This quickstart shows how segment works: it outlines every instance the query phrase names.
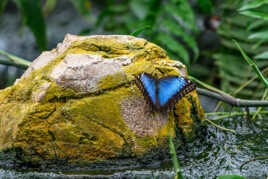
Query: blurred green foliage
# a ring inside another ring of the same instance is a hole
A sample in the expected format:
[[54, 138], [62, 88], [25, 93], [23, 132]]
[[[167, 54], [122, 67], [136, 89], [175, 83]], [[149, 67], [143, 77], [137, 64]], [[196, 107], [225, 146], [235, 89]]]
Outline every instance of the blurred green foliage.
[[[87, 15], [90, 11], [91, 4], [90, 1], [86, 0], [71, 0], [74, 5], [82, 15]], [[49, 0], [52, 1], [56, 1], [54, 0]]]
[[[46, 25], [44, 16], [45, 16], [53, 10], [56, 4], [56, 0], [46, 0], [43, 4], [42, 2], [44, 1], [38, 0], [1, 0], [0, 3], [0, 18], [4, 11], [7, 3], [9, 2], [7, 1], [12, 1], [16, 4], [18, 9], [20, 10], [22, 19], [22, 24], [28, 27], [32, 32], [36, 40], [36, 43], [40, 50], [41, 51], [47, 50], [46, 49], [47, 44], [46, 29]], [[89, 13], [90, 4], [90, 0], [73, 0], [71, 1], [78, 10], [82, 15]]]
[[213, 5], [211, 1], [209, 0], [197, 0], [197, 3], [201, 11], [206, 14], [211, 15], [212, 15], [214, 10], [213, 9]]
[[46, 37], [46, 28], [45, 21], [43, 17], [42, 11], [41, 4], [39, 0], [15, 0], [15, 1], [17, 5], [20, 9], [22, 14], [22, 17], [23, 25], [26, 25], [30, 28], [34, 35], [36, 40], [36, 42], [40, 50], [42, 51], [46, 50], [46, 46], [47, 42]]
[[[214, 83], [213, 85], [219, 86], [226, 92], [240, 97], [253, 98], [258, 98], [262, 97], [265, 87], [260, 81], [254, 79], [258, 78], [256, 74], [243, 59], [232, 39], [236, 39], [242, 48], [256, 64], [262, 72], [264, 77], [267, 77], [268, 71], [268, 39], [267, 18], [268, 0], [258, 0], [254, 1], [242, 0], [226, 0], [222, 1], [198, 0], [194, 3], [190, 4], [188, 0], [107, 0], [103, 1], [85, 0], [69, 0], [77, 10], [77, 12], [81, 14], [81, 18], [85, 18], [91, 25], [80, 32], [80, 35], [99, 34], [128, 34], [143, 37], [167, 50], [168, 54], [175, 60], [179, 60], [187, 65], [190, 73], [203, 81]], [[5, 8], [8, 1], [15, 2], [22, 15], [22, 19], [23, 25], [27, 26], [32, 32], [35, 37], [37, 45], [41, 51], [45, 50], [47, 43], [45, 17], [55, 9], [57, 0], [0, 0], [0, 15], [3, 14]], [[197, 16], [211, 16], [217, 14], [221, 20], [221, 24], [217, 29], [216, 33], [220, 38], [220, 47], [216, 49], [206, 49], [200, 52], [203, 44], [198, 44], [197, 41], [201, 33], [195, 21]]]
[[7, 3], [7, 0], [1, 0], [0, 3], [0, 18], [4, 10]]
[[[268, 53], [268, 39], [264, 38], [268, 33], [267, 26], [268, 22], [265, 18], [268, 12], [267, 0], [248, 1], [242, 0], [227, 0], [221, 7], [223, 12], [221, 17], [222, 19], [222, 25], [217, 29], [217, 33], [219, 34], [222, 47], [217, 53], [214, 53], [213, 57], [216, 61], [215, 62], [219, 69], [219, 77], [221, 80], [221, 88], [225, 91], [237, 96], [251, 98], [260, 98], [264, 95], [265, 85], [260, 81], [251, 79], [257, 79], [257, 75], [255, 72], [247, 63], [240, 54], [239, 50], [233, 42], [232, 39], [236, 39], [245, 53], [249, 55], [263, 73], [263, 75], [267, 77], [268, 73], [268, 63], [266, 54]], [[261, 12], [266, 15], [256, 18], [253, 12]]]
[[[185, 64], [190, 65], [191, 61], [190, 52], [193, 52], [193, 59], [196, 60], [199, 54], [199, 50], [193, 34], [197, 34], [197, 28], [195, 23], [194, 12], [187, 0], [174, 0], [170, 1], [156, 0], [132, 0], [116, 2], [113, 0], [102, 1], [102, 6], [101, 11], [97, 18], [88, 18], [93, 15], [90, 13], [91, 1], [87, 0], [71, 0], [72, 3], [83, 16], [91, 20], [95, 20], [92, 29], [85, 29], [80, 33], [84, 35], [91, 33], [95, 33], [100, 31], [111, 34], [130, 34], [135, 31], [146, 26], [148, 30], [141, 32], [144, 37], [153, 42], [158, 44], [166, 49], [173, 58], [183, 61]], [[35, 36], [36, 42], [40, 50], [42, 51], [46, 49], [46, 28], [44, 19], [44, 15], [52, 11], [55, 6], [56, 0], [48, 0], [44, 3], [42, 9], [40, 0], [13, 0], [21, 11], [23, 24], [29, 27]], [[0, 12], [2, 12], [5, 6], [7, 0], [3, 0], [0, 5]]]
[[194, 36], [197, 32], [193, 10], [187, 0], [174, 0], [170, 1], [154, 0], [130, 0], [126, 1], [123, 1], [119, 4], [112, 1], [106, 1], [105, 7], [98, 17], [95, 25], [95, 29], [90, 33], [94, 33], [97, 29], [101, 29], [106, 32], [117, 34], [130, 34], [137, 31], [137, 29], [144, 29], [138, 33], [139, 35], [159, 45], [167, 50], [169, 54], [173, 59], [177, 59], [182, 61], [189, 66], [191, 62], [190, 52], [193, 52], [193, 56], [192, 61], [198, 58], [199, 50]]

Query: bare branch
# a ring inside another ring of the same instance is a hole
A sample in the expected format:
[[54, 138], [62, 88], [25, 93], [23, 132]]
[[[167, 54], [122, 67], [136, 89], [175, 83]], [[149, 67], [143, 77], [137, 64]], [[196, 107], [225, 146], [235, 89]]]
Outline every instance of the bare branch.
[[199, 88], [195, 89], [197, 90], [198, 94], [206, 96], [220, 100], [233, 106], [242, 107], [249, 107], [264, 106], [268, 106], [268, 100], [247, 100], [243, 99], [235, 98], [225, 93], [224, 94], [220, 93], [213, 92], [205, 89]]

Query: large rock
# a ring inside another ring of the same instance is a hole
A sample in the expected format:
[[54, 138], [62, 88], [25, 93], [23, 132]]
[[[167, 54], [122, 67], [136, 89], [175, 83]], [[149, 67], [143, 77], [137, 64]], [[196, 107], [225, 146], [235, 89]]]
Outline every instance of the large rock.
[[63, 43], [51, 51], [42, 53], [31, 65], [20, 79], [16, 81], [15, 85], [0, 91], [0, 151], [2, 151], [0, 158], [5, 160], [13, 155], [23, 163], [27, 163], [36, 166], [48, 162], [53, 162], [62, 160], [73, 165], [77, 163], [92, 164], [103, 161], [122, 158], [136, 158], [147, 154], [155, 150], [167, 148], [167, 138], [171, 129], [173, 136], [183, 134], [185, 139], [193, 139], [197, 134], [199, 124], [204, 115], [197, 96], [196, 91], [192, 91], [178, 102], [173, 110], [166, 113], [160, 112], [152, 112], [136, 85], [134, 76], [143, 72], [152, 73], [159, 77], [170, 75], [187, 76], [185, 67], [181, 62], [170, 60], [163, 49], [143, 39], [130, 36], [111, 35], [105, 36], [89, 36], [83, 37], [67, 35]]

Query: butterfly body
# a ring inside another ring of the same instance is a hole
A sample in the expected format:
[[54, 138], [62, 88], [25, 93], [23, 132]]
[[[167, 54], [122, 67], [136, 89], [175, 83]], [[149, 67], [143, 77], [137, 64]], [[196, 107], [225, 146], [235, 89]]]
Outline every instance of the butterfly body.
[[195, 84], [191, 81], [190, 80], [183, 77], [175, 76], [169, 76], [163, 77], [159, 79], [147, 73], [142, 73], [136, 77], [137, 84], [139, 88], [143, 93], [147, 100], [156, 110], [161, 111], [167, 109], [173, 108], [175, 103], [180, 99], [190, 92], [195, 89]]

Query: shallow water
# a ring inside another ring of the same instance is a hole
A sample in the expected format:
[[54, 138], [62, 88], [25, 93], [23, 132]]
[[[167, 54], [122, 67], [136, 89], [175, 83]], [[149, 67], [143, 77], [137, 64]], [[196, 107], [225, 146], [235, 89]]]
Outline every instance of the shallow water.
[[238, 174], [244, 176], [266, 178], [268, 175], [268, 159], [264, 160], [256, 160], [244, 165], [240, 171], [240, 168], [244, 163], [257, 157], [261, 157], [268, 156], [268, 119], [260, 119], [253, 123], [244, 118], [237, 118], [235, 119], [225, 119], [218, 123], [220, 125], [235, 130], [238, 134], [232, 134], [232, 133], [223, 131], [212, 126], [209, 127], [209, 131], [204, 143], [200, 147], [194, 144], [190, 150], [179, 156], [181, 165], [183, 166], [183, 173], [185, 176], [198, 177], [204, 176], [205, 178], [227, 174]]
[[[249, 178], [268, 178], [268, 159], [257, 160], [244, 164], [248, 161], [252, 160], [257, 157], [268, 157], [268, 119], [259, 119], [253, 123], [244, 118], [235, 118], [233, 119], [225, 119], [218, 122], [219, 125], [235, 130], [237, 134], [230, 133], [217, 128], [209, 124], [207, 136], [202, 141], [198, 140], [185, 146], [179, 148], [178, 156], [184, 178], [212, 178], [216, 176], [227, 174], [236, 174], [248, 177]], [[124, 170], [122, 171], [90, 171], [86, 173], [49, 173], [27, 172], [19, 172], [3, 170], [0, 169], [0, 178], [71, 178], [174, 178], [171, 162], [169, 162], [155, 169]], [[245, 164], [242, 169], [240, 170], [241, 165]]]

